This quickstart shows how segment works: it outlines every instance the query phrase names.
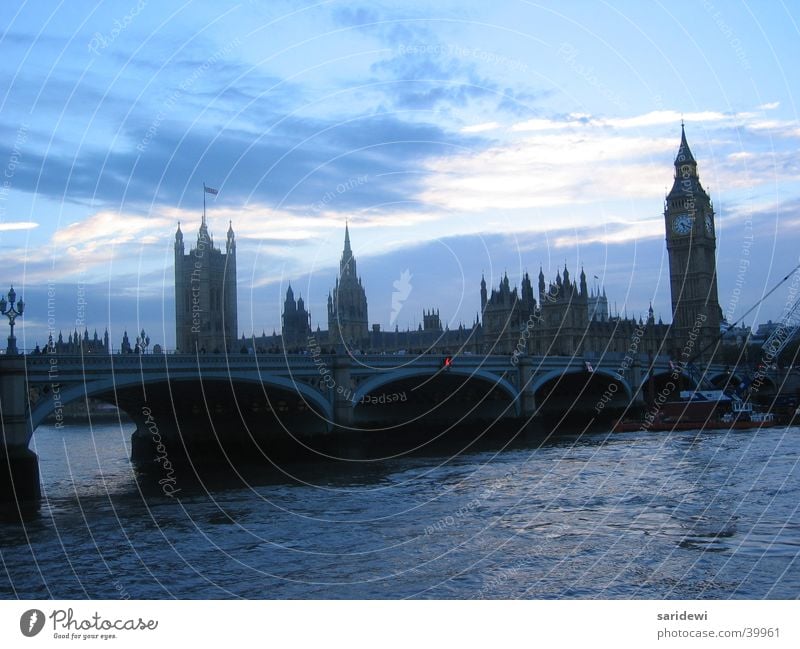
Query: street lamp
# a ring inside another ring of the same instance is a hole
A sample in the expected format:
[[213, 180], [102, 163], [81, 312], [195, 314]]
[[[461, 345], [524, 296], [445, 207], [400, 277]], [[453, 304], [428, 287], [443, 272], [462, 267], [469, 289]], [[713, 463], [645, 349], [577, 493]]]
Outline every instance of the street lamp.
[[8, 317], [10, 326], [10, 334], [8, 339], [7, 356], [18, 355], [14, 333], [15, 319], [22, 316], [24, 309], [24, 303], [20, 298], [15, 307], [16, 293], [11, 285], [8, 295], [8, 303], [5, 298], [0, 297], [0, 313]]

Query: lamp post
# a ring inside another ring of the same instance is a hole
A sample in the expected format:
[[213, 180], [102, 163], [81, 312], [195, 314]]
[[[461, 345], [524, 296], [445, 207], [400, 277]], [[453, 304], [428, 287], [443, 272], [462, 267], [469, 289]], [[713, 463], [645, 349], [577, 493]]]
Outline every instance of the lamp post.
[[10, 326], [10, 333], [8, 340], [7, 355], [11, 356], [19, 354], [16, 346], [16, 339], [14, 333], [15, 319], [22, 316], [24, 309], [24, 302], [20, 299], [15, 306], [16, 293], [11, 285], [8, 295], [8, 303], [5, 298], [0, 297], [0, 313], [8, 317]]

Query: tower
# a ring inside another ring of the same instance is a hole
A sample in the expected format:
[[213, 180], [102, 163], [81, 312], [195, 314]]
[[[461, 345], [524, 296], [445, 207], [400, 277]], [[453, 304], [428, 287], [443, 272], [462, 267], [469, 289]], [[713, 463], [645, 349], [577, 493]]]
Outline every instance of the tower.
[[367, 301], [361, 278], [357, 276], [356, 263], [351, 247], [348, 226], [346, 225], [343, 253], [340, 262], [340, 271], [332, 294], [328, 295], [328, 316], [329, 334], [332, 344], [342, 344], [346, 347], [363, 347], [368, 345], [369, 340]]
[[673, 317], [669, 350], [674, 359], [685, 362], [701, 351], [705, 350], [700, 359], [706, 362], [714, 352], [710, 345], [719, 336], [721, 315], [717, 292], [715, 218], [712, 202], [699, 180], [696, 161], [688, 145], [682, 123], [681, 143], [674, 163], [675, 169], [674, 183], [666, 198], [664, 212], [666, 232], [666, 242], [669, 260], [671, 297]]
[[225, 253], [215, 247], [203, 214], [195, 246], [185, 255], [183, 234], [179, 224], [175, 236], [174, 252], [175, 258], [176, 344], [177, 351], [184, 353], [233, 351], [237, 342], [237, 316], [236, 251], [235, 238], [231, 222], [227, 233]]
[[310, 321], [310, 315], [307, 311], [302, 296], [295, 302], [293, 290], [289, 284], [285, 298], [282, 320], [282, 339], [284, 347], [284, 351], [291, 351], [298, 347], [308, 346], [308, 338], [311, 334]]

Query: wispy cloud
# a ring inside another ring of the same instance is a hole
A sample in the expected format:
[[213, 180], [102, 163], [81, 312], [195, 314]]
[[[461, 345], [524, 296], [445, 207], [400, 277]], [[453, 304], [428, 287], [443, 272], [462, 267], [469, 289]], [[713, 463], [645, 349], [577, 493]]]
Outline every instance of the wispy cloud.
[[9, 231], [26, 230], [33, 229], [39, 227], [39, 223], [27, 221], [22, 221], [18, 222], [0, 222], [0, 232], [5, 231]]

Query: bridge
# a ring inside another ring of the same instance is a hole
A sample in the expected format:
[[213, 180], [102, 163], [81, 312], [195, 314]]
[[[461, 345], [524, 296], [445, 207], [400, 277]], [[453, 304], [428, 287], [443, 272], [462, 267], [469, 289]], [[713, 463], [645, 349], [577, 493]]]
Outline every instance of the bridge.
[[[38, 459], [28, 447], [36, 428], [47, 419], [63, 426], [63, 409], [67, 404], [92, 398], [115, 405], [137, 424], [132, 440], [132, 460], [144, 466], [169, 448], [170, 456], [219, 457], [220, 452], [266, 453], [288, 443], [307, 448], [316, 441], [344, 435], [353, 440], [400, 438], [411, 430], [436, 430], [467, 425], [488, 426], [503, 422], [520, 428], [534, 419], [580, 413], [608, 417], [642, 401], [648, 392], [661, 388], [676, 371], [667, 358], [610, 353], [598, 358], [459, 354], [454, 356], [428, 355], [137, 354], [41, 355], [0, 356], [0, 410], [3, 440], [0, 474], [1, 501], [38, 497]], [[709, 368], [708, 374], [730, 381], [721, 367]], [[689, 374], [681, 373], [679, 384], [689, 387], [695, 385]]]

